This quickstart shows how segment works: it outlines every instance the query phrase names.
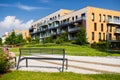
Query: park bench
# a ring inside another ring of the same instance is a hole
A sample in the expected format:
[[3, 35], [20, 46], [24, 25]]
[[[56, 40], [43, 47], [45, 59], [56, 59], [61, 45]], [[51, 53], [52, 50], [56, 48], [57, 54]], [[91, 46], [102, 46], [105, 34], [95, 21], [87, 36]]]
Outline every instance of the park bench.
[[17, 69], [19, 69], [19, 65], [22, 60], [26, 60], [26, 67], [28, 67], [28, 59], [41, 60], [52, 60], [61, 61], [62, 63], [61, 68], [60, 66], [62, 73], [64, 71], [64, 67], [65, 65], [67, 70], [68, 66], [68, 60], [69, 59], [65, 58], [65, 50], [64, 49], [50, 48], [19, 48], [19, 53], [20, 51], [19, 55], [17, 67]]

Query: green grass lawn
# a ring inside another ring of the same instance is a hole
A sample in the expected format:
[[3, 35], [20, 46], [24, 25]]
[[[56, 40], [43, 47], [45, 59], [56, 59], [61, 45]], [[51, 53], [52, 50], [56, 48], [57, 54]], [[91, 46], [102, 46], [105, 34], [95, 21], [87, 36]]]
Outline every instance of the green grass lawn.
[[[66, 55], [71, 55], [84, 56], [120, 56], [120, 53], [110, 53], [105, 51], [101, 51], [96, 49], [94, 49], [88, 46], [81, 46], [72, 44], [70, 45], [71, 44], [67, 45], [69, 44], [57, 45], [49, 44], [51, 45], [39, 45], [40, 48], [64, 48], [66, 52]], [[10, 48], [10, 51], [15, 52], [18, 54], [19, 50], [18, 48]], [[31, 47], [37, 47], [38, 49], [38, 45], [34, 45], [34, 46]], [[29, 46], [24, 46], [27, 47]]]
[[0, 79], [1, 80], [120, 80], [120, 74], [79, 74], [68, 72], [61, 73], [63, 72], [59, 73], [54, 73], [40, 72], [35, 72], [21, 71], [12, 71], [14, 72], [10, 72], [3, 75], [2, 76]]

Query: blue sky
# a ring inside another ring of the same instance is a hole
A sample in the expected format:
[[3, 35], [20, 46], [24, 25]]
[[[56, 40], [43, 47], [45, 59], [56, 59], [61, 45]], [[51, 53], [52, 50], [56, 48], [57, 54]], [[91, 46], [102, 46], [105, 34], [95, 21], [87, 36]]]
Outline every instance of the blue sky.
[[120, 0], [0, 0], [0, 36], [6, 32], [8, 32], [14, 29], [27, 29], [29, 28], [31, 23], [35, 20], [36, 20], [45, 16], [62, 8], [66, 9], [77, 10], [84, 7], [89, 6], [98, 7], [108, 9], [120, 11]]

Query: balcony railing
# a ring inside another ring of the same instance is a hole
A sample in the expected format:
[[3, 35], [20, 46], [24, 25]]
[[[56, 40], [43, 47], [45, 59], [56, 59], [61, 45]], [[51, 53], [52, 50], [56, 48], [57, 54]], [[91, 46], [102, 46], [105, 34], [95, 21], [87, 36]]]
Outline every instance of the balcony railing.
[[117, 28], [116, 33], [120, 33], [120, 29], [118, 29]]
[[119, 25], [120, 25], [120, 20], [118, 21], [108, 20], [108, 24]]
[[75, 31], [79, 30], [80, 28], [81, 27], [76, 27], [74, 28], [68, 28], [68, 32]]

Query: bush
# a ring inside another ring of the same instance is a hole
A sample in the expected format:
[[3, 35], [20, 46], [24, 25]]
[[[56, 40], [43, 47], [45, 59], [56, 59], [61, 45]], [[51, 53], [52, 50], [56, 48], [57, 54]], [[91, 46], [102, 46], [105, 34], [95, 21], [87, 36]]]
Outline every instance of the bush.
[[8, 60], [7, 61], [7, 56], [5, 55], [3, 50], [1, 48], [0, 50], [0, 73], [4, 73], [4, 72], [8, 71], [10, 64]]
[[77, 32], [76, 36], [77, 40], [76, 38], [76, 44], [81, 45], [85, 45], [87, 42], [85, 29], [84, 29], [82, 26], [78, 32]]
[[47, 37], [45, 38], [43, 43], [53, 43], [53, 36], [49, 36], [51, 37]]
[[55, 41], [56, 44], [59, 44], [64, 42], [63, 39], [58, 37]]
[[91, 44], [91, 47], [97, 49], [106, 49], [107, 47], [106, 42], [101, 42], [97, 43], [95, 42]]

